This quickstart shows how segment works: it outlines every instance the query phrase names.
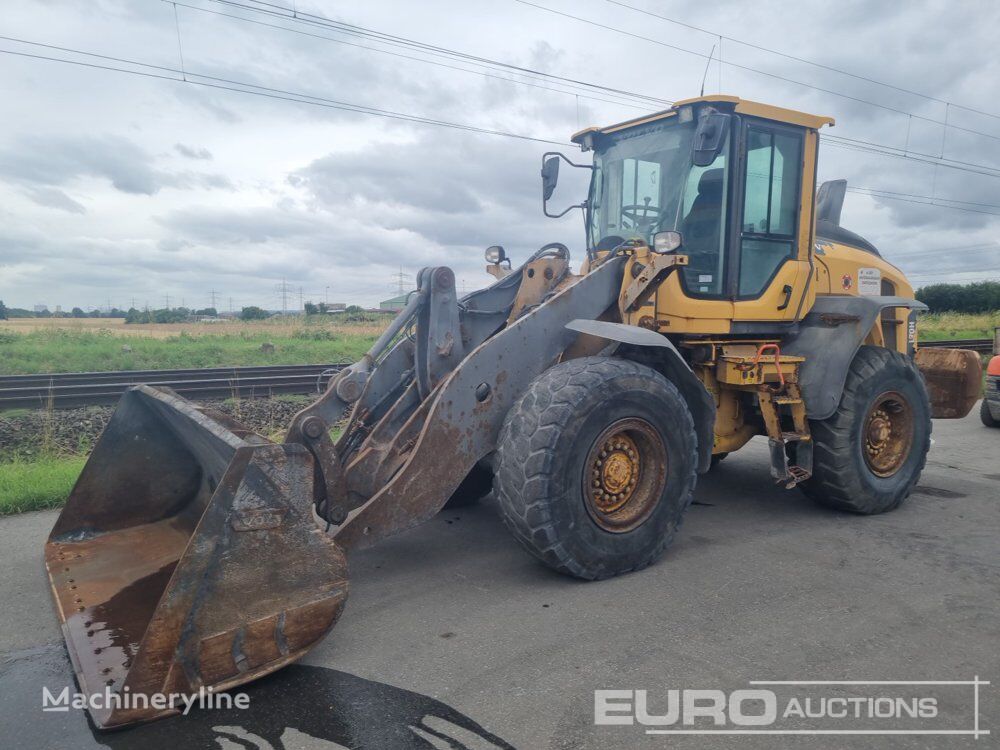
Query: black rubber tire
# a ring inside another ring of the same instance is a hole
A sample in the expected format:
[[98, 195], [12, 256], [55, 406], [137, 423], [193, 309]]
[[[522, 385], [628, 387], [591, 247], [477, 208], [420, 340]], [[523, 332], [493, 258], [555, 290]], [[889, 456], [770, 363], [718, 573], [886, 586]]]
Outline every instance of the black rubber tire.
[[[909, 358], [881, 347], [862, 346], [851, 363], [838, 409], [829, 419], [810, 422], [814, 445], [813, 477], [799, 485], [806, 495], [823, 505], [839, 510], [861, 514], [876, 514], [893, 510], [903, 502], [917, 483], [925, 464], [932, 429], [930, 405], [924, 381], [916, 366]], [[889, 391], [896, 391], [908, 401], [913, 413], [913, 434], [908, 455], [895, 473], [886, 477], [879, 476], [870, 469], [863, 456], [865, 418], [878, 397]]]
[[987, 427], [996, 428], [1000, 427], [1000, 422], [993, 417], [985, 397], [981, 403], [980, 416], [982, 423]]
[[730, 454], [727, 452], [723, 452], [721, 453], [713, 454], [711, 458], [709, 470], [713, 470]]
[[488, 468], [477, 463], [472, 469], [443, 507], [443, 510], [448, 510], [466, 507], [477, 503], [492, 491], [493, 483], [493, 472]]
[[[555, 365], [536, 379], [508, 413], [500, 435], [497, 455], [496, 492], [502, 519], [521, 545], [542, 562], [561, 573], [588, 580], [601, 579], [644, 568], [658, 559], [670, 544], [692, 499], [696, 480], [697, 442], [692, 415], [677, 388], [656, 371], [631, 361], [604, 357], [587, 357]], [[629, 531], [611, 532], [593, 521], [584, 500], [583, 473], [587, 455], [599, 435], [617, 420], [639, 417], [653, 427], [666, 451], [668, 468], [663, 490], [644, 521]]]

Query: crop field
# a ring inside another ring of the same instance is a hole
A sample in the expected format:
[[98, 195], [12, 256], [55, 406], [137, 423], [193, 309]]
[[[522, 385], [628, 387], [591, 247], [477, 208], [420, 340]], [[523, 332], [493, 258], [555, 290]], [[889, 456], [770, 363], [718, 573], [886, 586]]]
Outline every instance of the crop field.
[[357, 321], [331, 320], [327, 317], [289, 318], [249, 322], [162, 324], [125, 324], [119, 319], [19, 319], [0, 322], [0, 374], [16, 374], [292, 364], [328, 363], [359, 358], [389, 322], [389, 316], [373, 316]]

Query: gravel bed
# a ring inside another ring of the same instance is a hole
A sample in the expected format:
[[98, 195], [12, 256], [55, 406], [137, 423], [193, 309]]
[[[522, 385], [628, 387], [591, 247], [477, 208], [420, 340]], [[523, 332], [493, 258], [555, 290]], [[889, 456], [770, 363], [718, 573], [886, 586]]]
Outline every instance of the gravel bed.
[[[96, 406], [64, 410], [16, 412], [7, 414], [0, 413], [0, 462], [16, 459], [30, 459], [42, 454], [82, 455], [88, 453], [112, 415], [115, 406]], [[308, 396], [283, 396], [273, 398], [232, 400], [204, 404], [231, 415], [253, 430], [266, 437], [276, 437], [290, 421], [293, 415], [313, 399]]]

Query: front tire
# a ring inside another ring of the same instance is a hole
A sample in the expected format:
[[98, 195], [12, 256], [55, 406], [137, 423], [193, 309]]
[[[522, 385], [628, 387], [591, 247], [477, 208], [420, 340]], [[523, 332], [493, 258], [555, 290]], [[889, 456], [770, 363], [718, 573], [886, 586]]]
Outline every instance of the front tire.
[[1000, 421], [994, 418], [988, 404], [987, 400], [984, 398], [981, 405], [980, 414], [981, 422], [987, 427], [996, 428], [1000, 427]]
[[601, 579], [644, 568], [659, 558], [670, 543], [692, 498], [696, 480], [697, 444], [692, 415], [676, 387], [653, 369], [627, 360], [602, 357], [587, 357], [555, 365], [536, 379], [509, 412], [500, 435], [497, 456], [496, 492], [501, 516], [517, 540], [533, 555], [558, 572], [589, 580]]
[[931, 425], [930, 406], [923, 379], [913, 362], [900, 354], [880, 347], [862, 346], [851, 364], [837, 411], [826, 420], [810, 422], [814, 444], [814, 468], [812, 477], [800, 486], [809, 497], [831, 508], [861, 514], [876, 514], [894, 509], [902, 503], [919, 480], [930, 444]]
[[445, 504], [442, 510], [453, 510], [468, 507], [476, 504], [492, 492], [493, 485], [493, 474], [491, 469], [480, 464], [476, 464]]

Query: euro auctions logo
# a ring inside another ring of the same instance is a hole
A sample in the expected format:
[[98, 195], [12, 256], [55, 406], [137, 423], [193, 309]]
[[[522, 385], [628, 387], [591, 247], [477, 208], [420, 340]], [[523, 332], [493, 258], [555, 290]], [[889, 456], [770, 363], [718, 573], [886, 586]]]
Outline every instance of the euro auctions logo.
[[982, 688], [991, 684], [976, 677], [968, 681], [751, 681], [748, 687], [733, 690], [709, 689], [600, 689], [594, 691], [594, 724], [603, 727], [639, 727], [648, 735], [967, 735], [977, 738], [991, 734], [981, 726], [980, 695]]

